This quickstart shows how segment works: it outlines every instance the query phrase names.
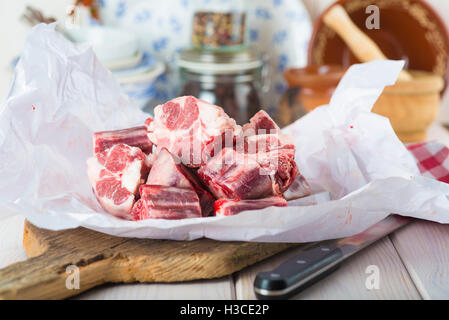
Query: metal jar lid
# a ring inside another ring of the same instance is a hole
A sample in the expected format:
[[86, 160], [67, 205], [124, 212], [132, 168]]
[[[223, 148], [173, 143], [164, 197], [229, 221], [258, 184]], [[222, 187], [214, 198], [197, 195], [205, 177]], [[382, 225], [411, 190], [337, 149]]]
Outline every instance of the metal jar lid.
[[251, 49], [247, 49], [236, 51], [225, 51], [221, 52], [192, 49], [186, 49], [180, 52], [178, 59], [178, 66], [191, 72], [207, 74], [233, 74], [260, 68], [262, 66], [262, 62]]

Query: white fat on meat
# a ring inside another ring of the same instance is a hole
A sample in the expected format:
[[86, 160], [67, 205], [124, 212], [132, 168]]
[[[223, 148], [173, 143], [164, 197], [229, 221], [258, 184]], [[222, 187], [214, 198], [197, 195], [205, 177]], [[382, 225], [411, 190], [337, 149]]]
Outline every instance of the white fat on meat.
[[216, 106], [191, 96], [182, 96], [169, 101], [162, 105], [157, 106], [154, 110], [155, 117], [148, 126], [148, 135], [151, 141], [160, 148], [165, 148], [174, 155], [181, 158], [182, 163], [190, 167], [198, 167], [206, 162], [214, 152], [215, 143], [219, 145], [221, 150], [225, 134], [229, 137], [227, 144], [233, 144], [233, 138], [241, 133], [241, 127], [236, 124], [234, 119], [230, 118], [221, 107]]
[[250, 200], [228, 199], [220, 199], [215, 202], [215, 216], [227, 216], [239, 214], [240, 212], [254, 210], [258, 210], [263, 209], [267, 207], [273, 206], [280, 207], [286, 207], [287, 203], [285, 199], [281, 196], [273, 196], [260, 199]]
[[142, 185], [140, 188], [140, 193], [141, 197], [135, 204], [130, 214], [132, 220], [159, 219], [175, 219], [198, 218], [202, 217], [202, 212], [198, 196], [194, 190], [192, 189], [154, 185]]
[[[137, 147], [147, 154], [152, 153], [153, 145], [148, 137], [147, 132], [146, 126], [139, 126], [141, 127], [136, 127], [118, 130], [109, 131], [95, 132], [93, 136], [94, 154], [104, 151], [112, 147], [117, 144], [125, 144], [133, 147]], [[146, 123], [150, 120], [147, 119]]]
[[123, 144], [117, 144], [111, 148], [95, 155], [87, 160], [87, 169], [88, 177], [94, 192], [99, 202], [106, 211], [119, 217], [130, 219], [129, 214], [134, 203], [138, 188], [145, 180], [149, 170], [149, 158], [139, 148], [130, 146]]

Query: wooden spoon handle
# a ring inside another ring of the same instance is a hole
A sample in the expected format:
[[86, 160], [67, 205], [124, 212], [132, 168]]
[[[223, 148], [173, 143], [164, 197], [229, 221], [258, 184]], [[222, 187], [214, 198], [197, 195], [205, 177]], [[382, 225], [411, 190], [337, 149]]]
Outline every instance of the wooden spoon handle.
[[[367, 62], [375, 60], [380, 60], [387, 59], [375, 42], [364, 33], [355, 25], [341, 5], [335, 5], [325, 14], [323, 19], [326, 25], [335, 31], [339, 35], [354, 54], [361, 62]], [[412, 76], [407, 72], [403, 70], [400, 75], [399, 78], [403, 80], [411, 80]]]

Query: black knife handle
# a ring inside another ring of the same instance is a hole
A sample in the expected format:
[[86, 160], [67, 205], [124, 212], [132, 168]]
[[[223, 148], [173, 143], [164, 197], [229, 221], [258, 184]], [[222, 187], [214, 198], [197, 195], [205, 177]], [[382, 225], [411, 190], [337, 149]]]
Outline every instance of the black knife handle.
[[254, 291], [258, 299], [286, 299], [301, 291], [307, 287], [331, 273], [337, 268], [342, 260], [343, 254], [342, 250], [334, 244], [320, 244], [320, 245], [312, 247], [291, 258], [283, 263], [275, 269], [271, 271], [258, 273], [254, 282]]

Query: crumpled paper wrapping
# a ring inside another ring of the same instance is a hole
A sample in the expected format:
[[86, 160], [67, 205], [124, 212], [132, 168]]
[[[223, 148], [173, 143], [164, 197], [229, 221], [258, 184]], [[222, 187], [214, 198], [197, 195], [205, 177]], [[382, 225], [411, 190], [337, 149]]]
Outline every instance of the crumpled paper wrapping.
[[55, 31], [54, 26], [41, 24], [33, 28], [27, 40], [8, 96], [0, 107], [0, 203], [22, 214], [34, 224], [40, 227], [57, 230], [81, 226], [117, 236], [146, 238], [189, 240], [204, 237], [220, 240], [232, 240], [278, 242], [307, 242], [349, 236], [362, 231], [393, 213], [445, 223], [449, 223], [449, 185], [420, 176], [414, 159], [395, 135], [387, 118], [369, 112], [385, 86], [394, 83], [404, 63], [396, 61], [378, 61], [352, 66], [341, 81], [329, 105], [318, 108], [285, 129], [286, 133], [294, 134], [297, 151], [296, 157], [299, 168], [319, 196], [312, 201], [298, 201], [297, 206], [284, 208], [268, 208], [258, 211], [249, 211], [234, 216], [171, 220], [124, 221], [104, 212], [95, 199], [88, 181], [85, 161], [92, 153], [92, 133], [99, 130], [125, 128], [143, 123], [146, 115], [130, 103], [111, 74], [99, 63], [92, 50], [86, 46], [76, 47]]

